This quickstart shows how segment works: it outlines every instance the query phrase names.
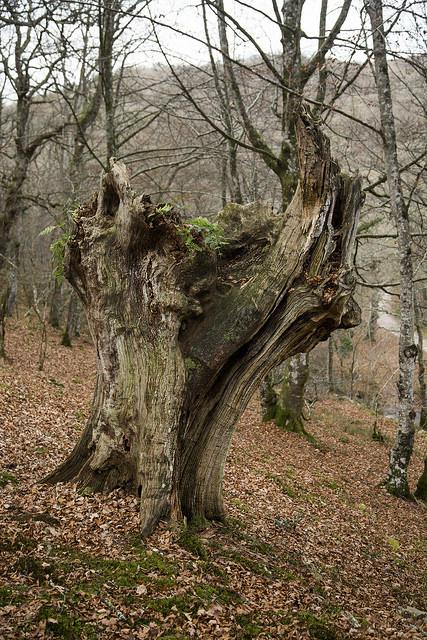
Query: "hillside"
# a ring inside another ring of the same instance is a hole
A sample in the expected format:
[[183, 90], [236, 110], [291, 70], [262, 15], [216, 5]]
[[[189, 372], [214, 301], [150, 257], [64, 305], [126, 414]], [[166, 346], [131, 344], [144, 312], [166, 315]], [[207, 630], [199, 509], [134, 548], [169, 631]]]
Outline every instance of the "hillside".
[[[204, 530], [162, 527], [144, 545], [138, 538], [138, 501], [118, 491], [109, 495], [80, 495], [73, 486], [47, 487], [36, 482], [60, 461], [76, 441], [88, 413], [95, 376], [95, 357], [89, 339], [78, 338], [73, 349], [58, 346], [60, 336], [51, 329], [44, 372], [37, 372], [38, 328], [27, 319], [10, 321], [8, 351], [13, 361], [0, 366], [0, 554], [0, 638], [121, 638], [125, 639], [162, 638], [282, 638], [336, 640], [345, 638], [422, 639], [427, 631], [427, 564], [426, 505], [400, 501], [386, 494], [379, 486], [387, 467], [388, 446], [370, 439], [373, 416], [358, 405], [332, 398], [317, 403], [307, 428], [314, 438], [310, 441], [260, 422], [257, 399], [253, 400], [239, 424], [227, 466], [225, 488], [229, 520]], [[411, 471], [412, 487], [421, 470], [421, 461], [427, 447], [427, 434], [418, 433]], [[395, 424], [386, 420], [380, 428], [390, 442]]]

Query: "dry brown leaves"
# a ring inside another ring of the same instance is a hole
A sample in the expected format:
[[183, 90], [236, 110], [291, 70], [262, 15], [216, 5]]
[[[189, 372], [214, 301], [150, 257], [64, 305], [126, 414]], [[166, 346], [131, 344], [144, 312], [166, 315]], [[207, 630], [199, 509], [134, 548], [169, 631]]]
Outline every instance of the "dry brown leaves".
[[[341, 638], [418, 639], [427, 637], [426, 618], [418, 612], [426, 610], [427, 546], [425, 505], [392, 499], [380, 486], [387, 467], [387, 446], [371, 441], [372, 415], [353, 403], [329, 399], [319, 404], [308, 429], [315, 439], [313, 443], [260, 421], [257, 401], [252, 402], [239, 424], [226, 470], [225, 497], [230, 517], [228, 524], [189, 534], [163, 525], [145, 545], [138, 540], [138, 507], [136, 499], [118, 492], [108, 495], [80, 495], [72, 485], [47, 487], [36, 482], [57, 464], [74, 445], [88, 413], [95, 374], [94, 351], [89, 341], [81, 337], [72, 349], [60, 347], [58, 333], [50, 332], [45, 372], [36, 371], [37, 331], [23, 321], [13, 321], [9, 329], [9, 352], [14, 360], [0, 367], [0, 503], [1, 509], [0, 638], [224, 638], [275, 638], [337, 640]], [[414, 486], [427, 445], [427, 437], [418, 434], [410, 478]], [[392, 439], [394, 424], [385, 422], [382, 431]]]

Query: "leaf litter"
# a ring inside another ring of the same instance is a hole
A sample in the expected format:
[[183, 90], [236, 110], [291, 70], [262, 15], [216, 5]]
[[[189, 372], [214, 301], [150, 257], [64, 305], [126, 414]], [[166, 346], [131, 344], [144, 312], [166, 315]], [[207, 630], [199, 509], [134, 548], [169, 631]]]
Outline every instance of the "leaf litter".
[[[333, 640], [355, 638], [416, 640], [427, 637], [427, 507], [421, 502], [404, 502], [388, 495], [380, 485], [387, 468], [388, 446], [371, 439], [373, 416], [362, 406], [332, 397], [318, 403], [307, 428], [314, 440], [284, 432], [273, 424], [261, 422], [258, 399], [254, 398], [237, 426], [223, 484], [228, 520], [201, 530], [162, 523], [150, 540], [141, 541], [138, 534], [138, 499], [123, 493], [81, 495], [73, 485], [46, 486], [37, 482], [61, 461], [75, 444], [89, 412], [96, 372], [95, 355], [89, 338], [77, 338], [72, 349], [59, 346], [59, 334], [50, 329], [45, 372], [37, 371], [37, 334], [28, 319], [10, 321], [7, 346], [12, 360], [0, 366], [0, 637], [6, 639], [42, 638], [95, 639], [275, 638]], [[427, 434], [418, 432], [410, 477], [414, 488], [427, 448]], [[380, 428], [390, 443], [395, 425], [386, 419]]]

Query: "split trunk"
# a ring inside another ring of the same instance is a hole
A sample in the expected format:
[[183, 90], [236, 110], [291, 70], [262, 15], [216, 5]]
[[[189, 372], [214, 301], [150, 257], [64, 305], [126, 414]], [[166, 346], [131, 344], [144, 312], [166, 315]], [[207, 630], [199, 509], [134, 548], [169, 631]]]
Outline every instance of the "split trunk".
[[308, 351], [337, 328], [353, 326], [359, 322], [359, 310], [352, 298], [351, 254], [361, 200], [360, 182], [343, 175], [331, 157], [328, 143], [305, 113], [298, 125], [300, 183], [286, 212], [276, 215], [267, 204], [228, 205], [215, 220], [227, 242], [218, 251], [208, 229], [200, 233], [167, 206], [153, 206], [147, 196], [138, 197], [131, 189], [124, 164], [112, 161], [110, 171], [102, 177], [99, 194], [80, 209], [75, 232], [70, 241], [66, 269], [68, 278], [84, 304], [97, 352], [98, 374], [91, 416], [81, 439], [67, 460], [46, 481], [71, 481], [106, 492], [120, 486], [139, 495], [142, 534], [149, 534], [161, 517], [223, 518], [222, 482], [225, 461], [235, 425], [249, 399], [271, 368], [293, 355]]

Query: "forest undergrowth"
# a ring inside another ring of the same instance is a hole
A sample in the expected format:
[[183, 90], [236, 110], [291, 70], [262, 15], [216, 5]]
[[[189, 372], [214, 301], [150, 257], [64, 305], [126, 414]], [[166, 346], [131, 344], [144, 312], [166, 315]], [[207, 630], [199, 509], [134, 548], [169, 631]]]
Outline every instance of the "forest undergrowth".
[[[254, 398], [238, 425], [226, 470], [225, 494], [228, 522], [207, 528], [164, 525], [145, 543], [138, 538], [138, 500], [119, 491], [109, 495], [81, 493], [72, 485], [45, 486], [37, 482], [60, 462], [75, 443], [87, 417], [95, 380], [95, 353], [88, 337], [76, 338], [73, 349], [59, 346], [59, 332], [49, 331], [47, 357], [43, 373], [37, 370], [38, 330], [27, 318], [9, 322], [8, 347], [10, 361], [0, 366], [0, 639], [37, 638], [96, 639], [275, 638], [333, 640], [356, 638], [419, 640], [427, 635], [427, 506], [419, 502], [405, 502], [389, 496], [380, 485], [387, 470], [388, 447], [396, 424], [384, 419], [380, 426], [386, 443], [372, 440], [373, 414], [359, 405], [333, 397], [317, 402], [307, 426], [310, 440], [261, 422], [258, 400]], [[427, 432], [418, 432], [410, 476], [412, 489], [419, 475], [427, 446]]]

